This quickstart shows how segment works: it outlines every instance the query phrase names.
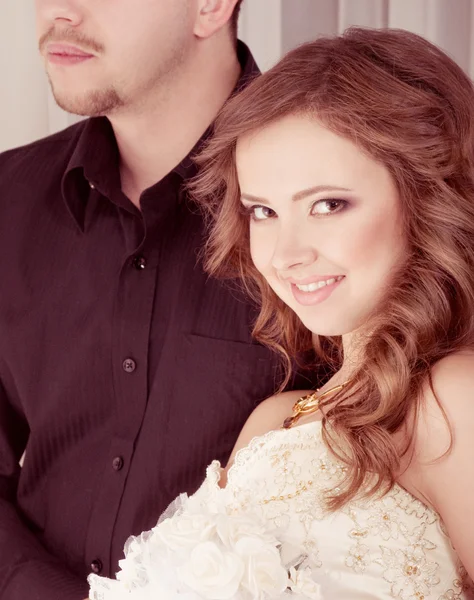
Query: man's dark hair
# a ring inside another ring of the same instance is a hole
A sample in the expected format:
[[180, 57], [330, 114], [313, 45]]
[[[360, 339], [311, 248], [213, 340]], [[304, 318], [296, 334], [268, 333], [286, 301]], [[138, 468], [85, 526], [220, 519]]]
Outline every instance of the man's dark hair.
[[232, 34], [235, 39], [237, 39], [238, 27], [238, 21], [241, 7], [243, 0], [238, 0], [238, 1], [235, 6], [234, 11], [232, 15], [230, 23], [231, 27]]

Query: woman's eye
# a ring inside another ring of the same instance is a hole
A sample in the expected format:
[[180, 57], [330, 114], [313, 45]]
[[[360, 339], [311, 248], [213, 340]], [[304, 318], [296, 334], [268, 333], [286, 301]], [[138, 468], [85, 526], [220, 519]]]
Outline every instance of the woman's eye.
[[275, 216], [275, 212], [271, 208], [264, 206], [253, 206], [248, 208], [248, 211], [252, 219], [256, 221], [262, 221], [271, 218]]
[[342, 210], [347, 206], [348, 202], [344, 200], [336, 199], [327, 199], [323, 200], [320, 200], [314, 203], [311, 210], [311, 215], [329, 215], [338, 212]]

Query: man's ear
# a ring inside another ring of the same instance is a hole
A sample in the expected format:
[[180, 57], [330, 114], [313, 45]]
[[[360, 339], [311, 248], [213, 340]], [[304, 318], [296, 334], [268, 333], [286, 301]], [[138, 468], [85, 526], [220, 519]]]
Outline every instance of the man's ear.
[[197, 0], [198, 9], [195, 22], [194, 33], [197, 37], [205, 39], [211, 37], [217, 31], [223, 27], [229, 22], [231, 18], [238, 0]]

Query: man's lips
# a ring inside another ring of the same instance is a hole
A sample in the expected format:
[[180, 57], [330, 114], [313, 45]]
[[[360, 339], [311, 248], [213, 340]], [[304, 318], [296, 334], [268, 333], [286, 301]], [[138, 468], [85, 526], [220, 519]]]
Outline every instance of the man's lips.
[[83, 50], [75, 46], [67, 44], [56, 43], [52, 43], [47, 45], [47, 52], [49, 55], [76, 58], [92, 58], [94, 55]]

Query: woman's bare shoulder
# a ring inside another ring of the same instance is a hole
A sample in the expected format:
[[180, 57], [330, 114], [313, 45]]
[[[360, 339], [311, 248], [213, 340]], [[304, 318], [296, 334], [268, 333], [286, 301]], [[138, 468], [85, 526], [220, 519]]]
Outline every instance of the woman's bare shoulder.
[[472, 466], [474, 459], [474, 352], [466, 351], [450, 355], [438, 362], [432, 369], [431, 386], [429, 382], [425, 387], [415, 431], [415, 451], [407, 474], [422, 496], [440, 515], [448, 531], [452, 542], [461, 560], [471, 576], [474, 577], [474, 550], [472, 544], [474, 537], [474, 520], [471, 516], [474, 493], [474, 470]]
[[284, 392], [274, 395], [260, 403], [250, 415], [241, 432], [236, 443], [228, 463], [230, 465], [233, 461], [236, 453], [242, 448], [248, 445], [253, 438], [263, 435], [270, 431], [280, 428], [287, 417], [292, 414], [292, 409], [296, 401], [300, 398], [310, 393], [310, 390], [294, 391]]

